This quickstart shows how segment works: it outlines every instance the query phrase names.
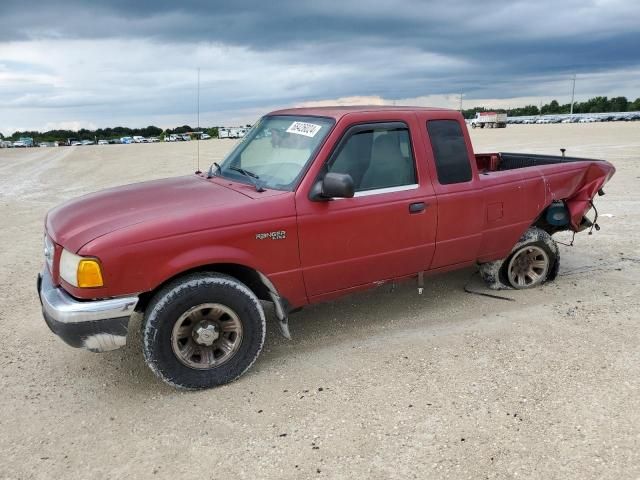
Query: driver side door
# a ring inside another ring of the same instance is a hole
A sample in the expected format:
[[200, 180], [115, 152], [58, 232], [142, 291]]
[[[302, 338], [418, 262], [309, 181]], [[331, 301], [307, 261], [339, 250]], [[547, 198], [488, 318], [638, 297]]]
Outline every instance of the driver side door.
[[423, 161], [424, 152], [415, 150], [421, 144], [417, 133], [410, 129], [407, 122], [394, 121], [383, 123], [364, 123], [350, 126], [329, 156], [316, 180], [320, 180], [326, 172], [348, 173], [354, 179], [355, 193], [354, 198], [338, 198], [327, 201], [312, 201], [307, 194], [296, 195], [300, 256], [306, 290], [310, 301], [321, 300], [341, 291], [358, 288], [380, 281], [409, 275], [429, 268], [434, 253], [437, 209], [434, 192], [425, 170], [419, 167], [418, 161]]

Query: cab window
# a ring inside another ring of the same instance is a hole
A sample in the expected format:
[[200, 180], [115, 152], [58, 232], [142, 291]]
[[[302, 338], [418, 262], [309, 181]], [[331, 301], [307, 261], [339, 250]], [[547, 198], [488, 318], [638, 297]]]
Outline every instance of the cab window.
[[433, 152], [436, 168], [438, 180], [440, 184], [444, 185], [467, 182], [471, 180], [472, 174], [469, 158], [462, 130], [459, 123], [454, 120], [431, 120], [427, 122], [427, 128]]
[[330, 159], [327, 170], [329, 172], [348, 174], [352, 177], [356, 192], [369, 191], [388, 188], [416, 184], [415, 164], [411, 147], [409, 131], [406, 125], [398, 122], [387, 124], [358, 125], [349, 130]]

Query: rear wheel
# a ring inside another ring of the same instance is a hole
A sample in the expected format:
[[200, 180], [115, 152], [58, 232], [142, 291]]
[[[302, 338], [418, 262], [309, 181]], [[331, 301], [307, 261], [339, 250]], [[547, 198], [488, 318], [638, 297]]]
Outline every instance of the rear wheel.
[[513, 253], [506, 267], [505, 273], [511, 286], [518, 289], [530, 288], [541, 284], [546, 278], [550, 265], [550, 256], [546, 249], [542, 246], [534, 245], [527, 245]]
[[481, 275], [490, 288], [496, 289], [507, 288], [523, 289], [536, 287], [547, 281], [553, 280], [557, 274], [559, 266], [559, 250], [557, 244], [547, 232], [536, 227], [531, 227], [526, 231], [507, 258], [478, 265]]
[[199, 389], [212, 387], [233, 381], [243, 374], [255, 361], [263, 346], [266, 329], [265, 315], [259, 300], [244, 284], [229, 276], [211, 273], [199, 273], [186, 276], [168, 285], [157, 294], [146, 309], [143, 327], [143, 348], [145, 360], [153, 372], [168, 384], [184, 389]]

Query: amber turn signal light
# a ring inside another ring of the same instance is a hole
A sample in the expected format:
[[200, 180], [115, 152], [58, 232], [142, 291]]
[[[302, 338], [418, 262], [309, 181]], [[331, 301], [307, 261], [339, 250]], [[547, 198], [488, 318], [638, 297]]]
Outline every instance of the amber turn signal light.
[[101, 269], [99, 264], [96, 260], [90, 259], [83, 259], [78, 263], [77, 274], [77, 279], [78, 287], [83, 288], [102, 287], [104, 284]]

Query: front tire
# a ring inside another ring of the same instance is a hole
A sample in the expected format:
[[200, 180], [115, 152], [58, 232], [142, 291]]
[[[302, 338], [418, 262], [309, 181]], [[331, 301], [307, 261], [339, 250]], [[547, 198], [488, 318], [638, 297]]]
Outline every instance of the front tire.
[[214, 387], [234, 381], [252, 366], [262, 349], [266, 333], [266, 323], [264, 311], [257, 297], [247, 286], [230, 276], [214, 273], [194, 273], [181, 278], [171, 283], [157, 293], [146, 309], [143, 326], [143, 352], [146, 363], [157, 376], [167, 383], [175, 387], [194, 390]]

